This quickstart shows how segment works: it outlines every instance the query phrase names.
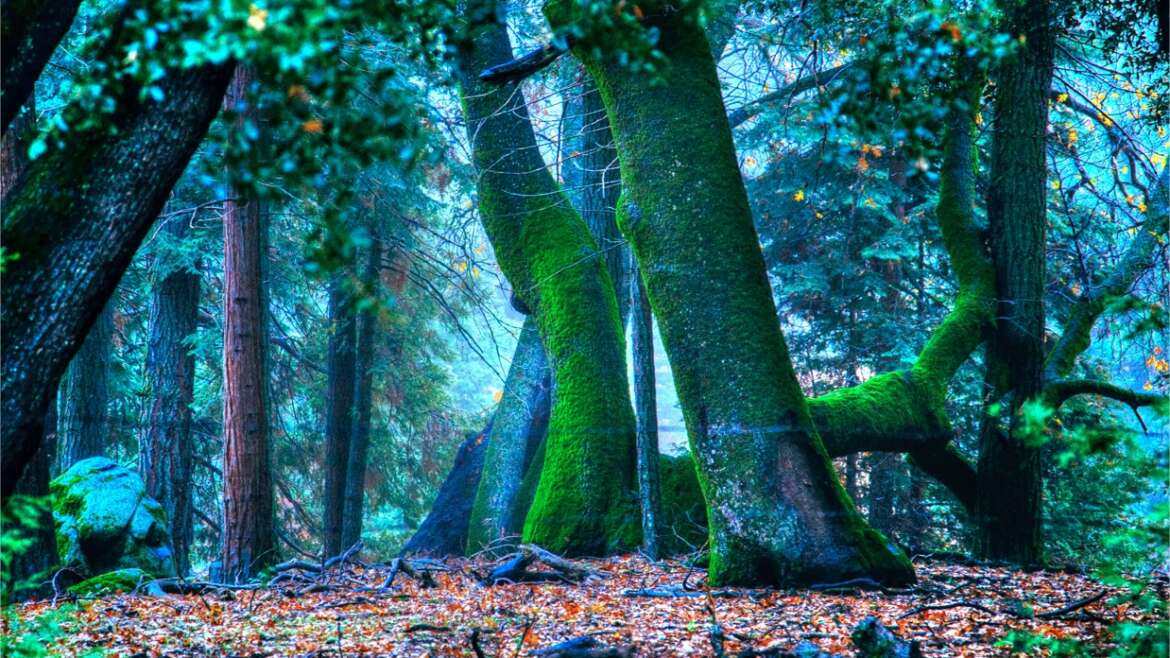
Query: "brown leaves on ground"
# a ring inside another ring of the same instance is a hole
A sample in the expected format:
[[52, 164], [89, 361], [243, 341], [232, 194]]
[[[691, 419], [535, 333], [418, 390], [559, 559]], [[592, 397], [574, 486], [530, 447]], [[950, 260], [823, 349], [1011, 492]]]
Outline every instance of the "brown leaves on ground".
[[[582, 584], [504, 584], [486, 588], [475, 576], [485, 568], [465, 561], [448, 561], [451, 571], [435, 573], [437, 587], [427, 588], [400, 574], [391, 590], [379, 590], [389, 567], [357, 567], [321, 576], [329, 591], [295, 595], [272, 589], [153, 597], [125, 594], [84, 602], [61, 625], [66, 634], [55, 651], [64, 657], [102, 649], [110, 655], [233, 656], [475, 656], [469, 637], [475, 629], [485, 656], [517, 657], [566, 639], [589, 634], [607, 645], [634, 645], [637, 656], [706, 656], [712, 653], [706, 595], [667, 598], [624, 595], [632, 590], [681, 593], [702, 583], [702, 574], [675, 560], [652, 564], [637, 555], [584, 562], [604, 576]], [[904, 639], [919, 639], [926, 656], [974, 656], [1003, 655], [993, 645], [1012, 629], [1103, 644], [1107, 625], [1122, 620], [1143, 621], [1138, 608], [1109, 604], [1115, 593], [1086, 576], [1048, 572], [1026, 573], [1001, 568], [960, 566], [918, 561], [919, 585], [906, 591], [719, 590], [713, 600], [729, 656], [746, 649], [789, 648], [807, 640], [830, 652], [852, 656], [849, 633], [865, 617], [874, 616]], [[49, 601], [17, 606], [16, 613], [26, 619], [47, 611]], [[1104, 592], [1104, 596], [1072, 612], [1043, 615]]]

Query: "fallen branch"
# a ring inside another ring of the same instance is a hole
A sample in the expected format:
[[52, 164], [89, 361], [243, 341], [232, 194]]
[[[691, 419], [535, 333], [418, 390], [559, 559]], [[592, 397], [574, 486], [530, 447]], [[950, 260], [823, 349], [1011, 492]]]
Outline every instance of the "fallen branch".
[[899, 616], [898, 619], [904, 619], [926, 611], [951, 609], [963, 607], [975, 609], [991, 615], [1004, 614], [1004, 613], [989, 608], [980, 604], [968, 601], [958, 601], [956, 602], [941, 604], [931, 604], [919, 606]]
[[391, 568], [390, 572], [385, 580], [379, 588], [379, 590], [384, 591], [390, 589], [399, 572], [403, 573], [419, 582], [421, 586], [428, 588], [435, 587], [437, 584], [429, 571], [417, 569], [405, 558], [400, 557], [394, 559], [391, 563]]
[[[594, 578], [599, 578], [601, 574], [588, 568], [579, 566], [535, 545], [521, 545], [520, 551], [492, 570], [486, 580], [487, 584], [514, 583], [556, 582], [579, 583]], [[535, 563], [541, 563], [554, 571], [529, 571], [529, 567]]]
[[572, 44], [572, 35], [565, 35], [551, 42], [544, 44], [536, 49], [510, 61], [487, 68], [479, 76], [480, 80], [489, 84], [502, 85], [519, 82], [549, 66], [570, 49]]
[[1036, 614], [1034, 618], [1041, 619], [1054, 619], [1078, 610], [1099, 601], [1107, 595], [1108, 591], [1102, 591], [1094, 595], [1080, 599], [1058, 609], [1042, 613]]
[[623, 591], [621, 596], [629, 598], [697, 598], [709, 595], [715, 598], [747, 598], [758, 599], [768, 594], [768, 590], [713, 590], [709, 592], [701, 590], [687, 590], [680, 586], [669, 586], [671, 587], [628, 589]]
[[634, 649], [632, 645], [616, 647], [608, 646], [602, 644], [592, 636], [582, 636], [541, 649], [532, 651], [531, 655], [546, 658], [634, 658]]

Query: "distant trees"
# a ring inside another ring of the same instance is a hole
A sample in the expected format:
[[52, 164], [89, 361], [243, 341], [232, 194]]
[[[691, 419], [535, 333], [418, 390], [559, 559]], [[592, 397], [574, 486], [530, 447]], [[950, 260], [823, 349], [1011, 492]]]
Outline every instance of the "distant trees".
[[168, 246], [155, 256], [153, 285], [150, 305], [149, 340], [146, 367], [151, 396], [148, 423], [139, 447], [139, 464], [148, 494], [160, 502], [167, 514], [177, 574], [188, 573], [193, 518], [192, 499], [192, 480], [193, 458], [192, 433], [195, 361], [188, 342], [197, 327], [201, 282], [197, 261], [189, 264], [171, 253], [190, 233], [188, 217], [181, 215], [162, 219], [157, 239]]
[[108, 416], [109, 393], [108, 380], [113, 333], [113, 310], [111, 301], [100, 314], [70, 364], [63, 380], [59, 413], [61, 447], [58, 454], [59, 470], [64, 471], [82, 458], [105, 455], [105, 445], [109, 431]]
[[336, 273], [329, 285], [329, 317], [330, 321], [327, 362], [327, 374], [325, 440], [324, 543], [325, 556], [338, 555], [346, 547], [342, 545], [344, 502], [354, 417], [356, 320], [354, 312], [354, 284], [348, 271]]
[[[265, 328], [267, 315], [261, 270], [265, 228], [262, 202], [242, 189], [235, 189], [224, 211], [224, 343], [223, 362], [224, 392], [223, 523], [222, 576], [228, 582], [245, 582], [276, 559], [274, 505], [268, 418]], [[238, 112], [241, 124], [258, 125], [258, 111], [249, 101], [254, 78], [250, 68], [240, 67], [229, 88], [227, 104]]]

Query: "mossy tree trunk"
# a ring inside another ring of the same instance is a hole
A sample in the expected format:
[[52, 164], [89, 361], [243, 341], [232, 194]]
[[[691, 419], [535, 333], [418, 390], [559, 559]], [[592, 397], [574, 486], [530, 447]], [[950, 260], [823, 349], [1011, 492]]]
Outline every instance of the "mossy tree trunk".
[[[147, 358], [147, 373], [151, 394], [149, 423], [140, 445], [139, 466], [149, 495], [157, 500], [166, 510], [177, 574], [186, 574], [189, 569], [189, 549], [192, 537], [192, 480], [193, 447], [191, 441], [195, 362], [185, 341], [195, 332], [198, 319], [201, 278], [199, 272], [164, 262], [161, 254], [156, 264], [150, 316], [150, 334]], [[170, 240], [181, 241], [189, 231], [187, 217], [172, 217], [158, 229]]]
[[614, 286], [597, 247], [586, 226], [549, 173], [539, 151], [520, 89], [512, 84], [497, 88], [479, 81], [478, 73], [490, 65], [511, 60], [512, 52], [505, 27], [492, 19], [493, 3], [480, 1], [468, 3], [469, 20], [477, 24], [472, 45], [461, 55], [459, 71], [463, 104], [477, 170], [479, 206], [485, 227], [500, 264], [520, 300], [535, 316], [553, 375], [554, 394], [542, 470], [522, 537], [557, 553], [579, 555], [612, 553], [634, 547], [641, 541], [633, 488], [635, 432], [624, 359], [624, 342]]
[[40, 442], [47, 402], [72, 356], [113, 293], [121, 277], [218, 110], [230, 76], [232, 64], [171, 71], [157, 83], [163, 100], [138, 101], [139, 89], [130, 84], [116, 100], [119, 110], [113, 117], [116, 133], [103, 126], [71, 135], [65, 147], [44, 152], [4, 196], [3, 225], [5, 248], [20, 258], [6, 263], [0, 312], [4, 319], [0, 432], [0, 491], [6, 497]]
[[[623, 191], [618, 221], [636, 256], [671, 362], [708, 509], [711, 554], [709, 576], [714, 584], [794, 584], [867, 576], [891, 583], [914, 580], [907, 558], [864, 523], [839, 483], [812, 423], [781, 334], [762, 256], [736, 159], [709, 44], [698, 26], [656, 5], [644, 8], [647, 23], [661, 30], [659, 44], [670, 59], [663, 85], [607, 62], [585, 59], [606, 104], [621, 161]], [[563, 21], [555, 5], [549, 7], [554, 23]], [[666, 135], [686, 135], [688, 139], [668, 139]]]
[[651, 309], [636, 261], [630, 253], [629, 258], [630, 321], [631, 351], [637, 437], [637, 472], [643, 536], [643, 551], [653, 559], [661, 558], [663, 533], [662, 499], [659, 466], [660, 462], [658, 427], [653, 321]]
[[[989, 240], [994, 263], [998, 304], [996, 330], [988, 344], [986, 361], [987, 405], [981, 431], [976, 512], [976, 549], [981, 556], [1028, 564], [1042, 562], [1042, 454], [1036, 437], [1025, 436], [1022, 405], [1041, 394], [1043, 386], [1045, 315], [1045, 234], [1047, 203], [1046, 132], [1054, 47], [1051, 9], [1048, 1], [1005, 0], [1006, 29], [1023, 37], [1021, 44], [999, 67], [996, 77], [995, 111], [988, 206]], [[1005, 424], [994, 407], [1004, 398]]]
[[494, 413], [484, 460], [483, 474], [477, 488], [469, 526], [467, 552], [474, 553], [500, 538], [517, 534], [521, 528], [527, 508], [517, 510], [518, 497], [525, 472], [536, 444], [540, 441], [547, 426], [551, 391], [547, 361], [534, 318], [530, 315], [523, 324], [497, 409]]

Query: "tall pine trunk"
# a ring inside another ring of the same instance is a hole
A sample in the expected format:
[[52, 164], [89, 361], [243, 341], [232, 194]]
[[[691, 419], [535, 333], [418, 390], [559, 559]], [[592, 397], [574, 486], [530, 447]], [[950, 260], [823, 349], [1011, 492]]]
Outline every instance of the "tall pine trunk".
[[[244, 582], [276, 559], [274, 509], [267, 412], [264, 332], [265, 310], [261, 271], [263, 231], [262, 205], [258, 200], [248, 198], [247, 190], [233, 190], [232, 200], [227, 202], [224, 215], [224, 446], [223, 477], [224, 499], [222, 565], [222, 577], [229, 582]], [[228, 103], [240, 108], [245, 102], [253, 76], [249, 68], [241, 67], [230, 85]], [[246, 109], [240, 121], [256, 121], [255, 110]]]
[[[354, 374], [353, 415], [345, 478], [341, 546], [350, 547], [361, 539], [363, 523], [365, 480], [370, 439], [372, 402], [374, 347], [378, 333], [378, 318], [375, 307], [369, 306], [357, 312]], [[375, 233], [368, 253], [362, 278], [366, 294], [376, 297], [379, 291], [382, 245], [379, 236]]]
[[[711, 553], [708, 578], [718, 584], [797, 584], [865, 576], [888, 582], [913, 581], [913, 570], [905, 556], [864, 522], [842, 489], [812, 422], [783, 339], [737, 161], [709, 45], [698, 25], [659, 6], [646, 10], [646, 23], [660, 30], [659, 46], [671, 60], [660, 82], [582, 52], [606, 104], [621, 160], [623, 195], [619, 205], [619, 225], [633, 248], [670, 358], [708, 509]], [[546, 6], [555, 25], [571, 20], [569, 2]], [[663, 138], [667, 135], [686, 135], [685, 139]]]
[[109, 429], [108, 416], [108, 376], [112, 346], [113, 322], [112, 305], [107, 305], [91, 328], [82, 345], [67, 369], [62, 388], [62, 407], [60, 411], [61, 443], [59, 454], [59, 468], [63, 472], [79, 460], [104, 454]]
[[[186, 341], [197, 329], [201, 280], [199, 272], [163, 263], [160, 256], [156, 266], [150, 313], [147, 374], [151, 395], [148, 425], [140, 446], [139, 463], [148, 494], [160, 502], [167, 513], [177, 574], [185, 574], [190, 570], [189, 554], [192, 537], [192, 411], [195, 362]], [[165, 222], [158, 230], [177, 243], [186, 237], [189, 227], [185, 218], [177, 217]]]
[[652, 312], [636, 262], [630, 253], [628, 259], [631, 350], [633, 371], [633, 385], [636, 425], [637, 474], [643, 533], [643, 550], [653, 559], [661, 558], [662, 542], [662, 508], [659, 466], [660, 460], [658, 441], [656, 383]]
[[[999, 67], [996, 77], [990, 184], [988, 198], [989, 243], [995, 268], [998, 305], [996, 329], [988, 345], [986, 361], [987, 410], [981, 430], [976, 509], [976, 551], [984, 557], [1028, 564], [1042, 562], [1042, 455], [1037, 437], [1025, 436], [1022, 405], [1038, 396], [1043, 386], [1044, 346], [1045, 244], [1047, 186], [1046, 135], [1054, 46], [1051, 9], [1048, 1], [1005, 0], [1006, 28], [1023, 39]], [[997, 405], [1004, 413], [993, 413]]]
[[349, 450], [353, 426], [354, 396], [355, 337], [356, 325], [352, 285], [347, 278], [347, 273], [337, 273], [329, 285], [329, 332], [327, 366], [325, 443], [324, 542], [325, 558], [337, 555], [343, 551], [342, 540], [344, 506]]

